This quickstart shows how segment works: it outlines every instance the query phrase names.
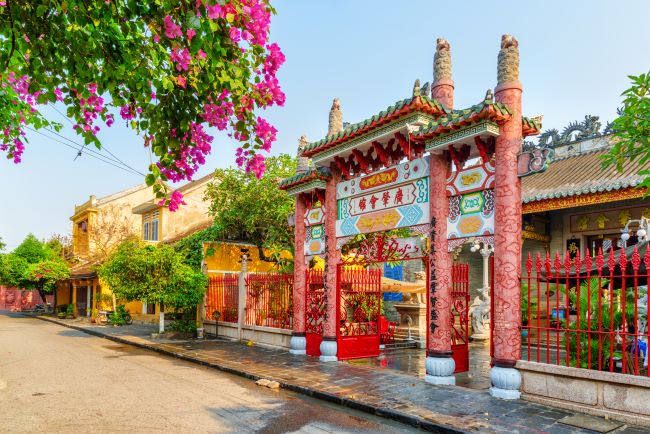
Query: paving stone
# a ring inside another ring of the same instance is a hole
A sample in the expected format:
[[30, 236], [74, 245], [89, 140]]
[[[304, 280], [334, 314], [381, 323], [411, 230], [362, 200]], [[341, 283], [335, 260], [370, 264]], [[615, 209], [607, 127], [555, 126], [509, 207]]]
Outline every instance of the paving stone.
[[[74, 325], [77, 329], [100, 334], [126, 342], [133, 342], [150, 349], [182, 353], [182, 357], [191, 358], [251, 378], [263, 378], [270, 383], [277, 381], [288, 385], [293, 390], [333, 402], [342, 403], [348, 406], [398, 419], [405, 417], [416, 418], [423, 428], [437, 429], [439, 433], [449, 428], [462, 432], [521, 433], [594, 433], [586, 429], [565, 425], [558, 420], [574, 413], [520, 400], [506, 401], [492, 398], [486, 390], [475, 390], [463, 387], [448, 387], [431, 385], [424, 382], [421, 374], [407, 373], [381, 367], [373, 363], [321, 363], [317, 358], [292, 356], [285, 351], [257, 346], [248, 347], [232, 341], [204, 339], [200, 341], [182, 342], [157, 342], [149, 339], [150, 327], [131, 326], [120, 328]], [[648, 429], [630, 426], [616, 431], [630, 434], [647, 433]]]

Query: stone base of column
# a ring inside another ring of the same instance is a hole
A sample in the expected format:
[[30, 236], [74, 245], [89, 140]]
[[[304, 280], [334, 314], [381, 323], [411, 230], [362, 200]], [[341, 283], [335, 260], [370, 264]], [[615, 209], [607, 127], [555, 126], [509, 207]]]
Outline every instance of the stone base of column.
[[337, 343], [336, 338], [328, 337], [324, 337], [320, 345], [320, 352], [321, 354], [319, 358], [320, 362], [333, 362], [338, 361], [337, 354]]
[[518, 370], [513, 367], [501, 367], [496, 365], [491, 368], [490, 377], [492, 386], [490, 389], [490, 395], [497, 398], [509, 400], [519, 399], [521, 395], [519, 389], [521, 385], [521, 375]]
[[485, 341], [490, 339], [490, 335], [488, 334], [473, 334], [470, 338], [470, 340], [475, 341]]
[[425, 381], [431, 384], [440, 385], [455, 385], [455, 378], [454, 374], [455, 366], [455, 361], [449, 355], [439, 355], [433, 356], [429, 355], [426, 359], [425, 364], [426, 372]]
[[290, 343], [290, 348], [289, 352], [293, 355], [306, 355], [306, 338], [304, 333], [294, 333], [291, 338]]

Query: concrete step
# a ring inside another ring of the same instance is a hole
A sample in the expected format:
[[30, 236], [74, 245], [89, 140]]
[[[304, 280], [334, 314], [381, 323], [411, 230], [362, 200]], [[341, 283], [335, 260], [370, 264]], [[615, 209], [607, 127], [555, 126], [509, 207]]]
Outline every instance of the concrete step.
[[417, 348], [417, 342], [412, 341], [406, 342], [397, 342], [397, 341], [392, 343], [384, 345], [384, 351], [413, 348]]

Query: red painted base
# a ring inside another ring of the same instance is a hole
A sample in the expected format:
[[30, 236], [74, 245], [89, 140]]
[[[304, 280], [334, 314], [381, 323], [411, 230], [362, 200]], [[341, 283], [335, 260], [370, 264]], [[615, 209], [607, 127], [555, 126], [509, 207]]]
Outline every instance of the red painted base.
[[319, 357], [320, 355], [320, 346], [322, 339], [322, 335], [317, 334], [313, 333], [306, 333], [306, 353], [308, 356]]
[[377, 357], [380, 352], [380, 337], [378, 333], [374, 335], [353, 336], [341, 337], [338, 338], [337, 347], [337, 356], [339, 360], [344, 360], [348, 359], [372, 357]]
[[452, 357], [455, 363], [455, 369], [454, 373], [465, 372], [469, 370], [469, 354], [468, 343], [463, 343], [465, 344], [452, 345]]

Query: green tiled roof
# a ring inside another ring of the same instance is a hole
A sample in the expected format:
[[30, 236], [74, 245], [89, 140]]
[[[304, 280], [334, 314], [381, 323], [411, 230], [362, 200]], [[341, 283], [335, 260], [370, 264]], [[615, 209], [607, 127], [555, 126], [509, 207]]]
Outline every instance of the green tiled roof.
[[323, 167], [312, 167], [306, 172], [297, 174], [291, 177], [283, 179], [279, 183], [279, 188], [283, 190], [296, 186], [315, 179], [321, 179], [326, 180], [331, 178], [331, 172], [329, 168]]
[[508, 119], [512, 114], [511, 110], [503, 104], [498, 102], [494, 102], [491, 97], [486, 97], [486, 99], [480, 103], [472, 106], [466, 109], [458, 110], [454, 110], [447, 116], [439, 118], [435, 121], [431, 122], [427, 125], [422, 127], [412, 135], [415, 139], [424, 136], [444, 130], [456, 125], [470, 124], [483, 119], [492, 117]]
[[534, 119], [533, 118], [523, 117], [522, 119], [524, 126], [530, 129], [533, 129], [538, 131], [541, 130], [542, 126], [541, 122]]
[[[320, 151], [332, 147], [336, 142], [340, 142], [349, 136], [370, 128], [375, 124], [394, 115], [401, 110], [413, 106], [415, 109], [417, 99], [423, 104], [419, 108], [430, 112], [432, 111], [442, 113], [448, 112], [440, 103], [426, 96], [420, 95], [399, 101], [368, 119], [352, 125], [338, 133], [330, 137], [311, 143], [304, 148], [304, 156], [311, 156]], [[409, 110], [403, 114], [408, 114]]]

